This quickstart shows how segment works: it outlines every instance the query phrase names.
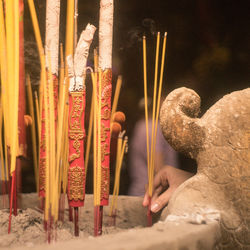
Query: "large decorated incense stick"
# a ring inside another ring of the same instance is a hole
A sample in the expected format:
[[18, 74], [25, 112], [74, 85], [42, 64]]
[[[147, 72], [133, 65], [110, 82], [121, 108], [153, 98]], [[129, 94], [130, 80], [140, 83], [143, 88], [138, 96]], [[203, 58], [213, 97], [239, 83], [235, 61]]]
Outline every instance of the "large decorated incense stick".
[[26, 113], [25, 88], [25, 71], [24, 64], [25, 66], [24, 59], [24, 40], [23, 23], [24, 5], [23, 0], [19, 0], [19, 16], [20, 14], [19, 23], [19, 92], [18, 115], [18, 133], [19, 149], [17, 161], [16, 166], [16, 192], [17, 194], [15, 198], [14, 196], [14, 214], [17, 214], [17, 206], [19, 206], [17, 198], [21, 193], [21, 175], [22, 157], [26, 157], [27, 146], [26, 141], [26, 128], [24, 120], [24, 117]]
[[[101, 71], [98, 75], [98, 82], [97, 86], [98, 90], [98, 94], [97, 99], [102, 103], [99, 106], [101, 125], [98, 130], [99, 132], [99, 139], [101, 136], [101, 143], [99, 151], [101, 150], [101, 160], [99, 156], [99, 163], [93, 168], [98, 168], [97, 170], [102, 172], [96, 176], [99, 176], [100, 181], [101, 182], [97, 181], [97, 190], [94, 189], [94, 196], [97, 196], [95, 203], [94, 226], [95, 224], [94, 233], [95, 236], [102, 234], [102, 216], [103, 210], [102, 206], [108, 205], [109, 194], [110, 174], [110, 128], [111, 105], [112, 85], [112, 51], [113, 29], [113, 0], [101, 0], [100, 3], [99, 35], [99, 59], [98, 66]], [[100, 190], [100, 195], [98, 191], [98, 190]]]
[[[57, 116], [57, 110], [58, 88], [58, 61], [59, 39], [59, 28], [60, 6], [60, 1], [58, 0], [54, 1], [48, 0], [46, 7], [46, 41], [45, 45], [46, 61], [46, 68], [48, 69], [49, 65], [51, 65], [51, 73], [53, 76], [53, 81], [49, 83], [53, 85], [54, 92], [54, 96], [55, 120]], [[47, 156], [45, 152], [45, 139], [46, 141], [45, 134], [45, 112], [44, 110], [45, 106], [45, 102], [48, 102], [48, 100], [42, 97], [41, 103], [42, 107], [42, 111], [41, 116], [42, 116], [41, 133], [40, 151], [39, 168], [39, 196], [45, 197], [45, 186], [46, 180], [45, 160]], [[47, 91], [45, 88], [43, 92]], [[46, 77], [49, 79], [49, 76]]]
[[[77, 34], [73, 31], [75, 31], [75, 23], [74, 25], [75, 17], [74, 19], [75, 11], [75, 1], [73, 0], [67, 0], [67, 8], [66, 27], [65, 47], [65, 58], [67, 58], [67, 56], [75, 54], [74, 53], [74, 36]], [[68, 66], [66, 62], [65, 67], [65, 76], [67, 88], [66, 90], [68, 94], [68, 88], [69, 84], [68, 77]], [[73, 218], [72, 209], [69, 205], [69, 220], [73, 222]], [[65, 137], [68, 138], [68, 128], [66, 128], [65, 133]], [[67, 108], [65, 116], [68, 116], [68, 110]], [[68, 160], [64, 158], [67, 162]], [[67, 125], [68, 127], [68, 123], [66, 123]], [[68, 144], [68, 140], [66, 143]], [[68, 152], [68, 148], [67, 146], [67, 150]]]
[[[84, 205], [85, 189], [85, 179], [84, 156], [84, 143], [85, 133], [84, 122], [86, 90], [85, 82], [86, 72], [86, 67], [89, 49], [96, 29], [92, 24], [88, 24], [81, 35], [75, 51], [74, 58], [70, 54], [67, 58], [68, 74], [70, 82], [69, 91], [69, 129], [68, 133], [69, 137], [69, 159], [68, 182], [68, 194], [69, 206], [76, 208]], [[75, 212], [75, 234], [77, 237], [80, 233], [77, 231], [78, 225], [78, 212]]]

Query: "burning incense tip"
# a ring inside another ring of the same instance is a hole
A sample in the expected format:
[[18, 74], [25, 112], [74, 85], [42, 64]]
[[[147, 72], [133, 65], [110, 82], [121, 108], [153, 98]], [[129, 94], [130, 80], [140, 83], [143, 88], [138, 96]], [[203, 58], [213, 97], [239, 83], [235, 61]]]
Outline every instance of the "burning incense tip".
[[120, 133], [121, 129], [121, 125], [117, 122], [113, 122], [111, 130], [112, 131], [112, 135], [118, 135]]
[[124, 113], [119, 111], [118, 113], [117, 111], [114, 115], [114, 121], [120, 123], [120, 124], [125, 122], [126, 118]]

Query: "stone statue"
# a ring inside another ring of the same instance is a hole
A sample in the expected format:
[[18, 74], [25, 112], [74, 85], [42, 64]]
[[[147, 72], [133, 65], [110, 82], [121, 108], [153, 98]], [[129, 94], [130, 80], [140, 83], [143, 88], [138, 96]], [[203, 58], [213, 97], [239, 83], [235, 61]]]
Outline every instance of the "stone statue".
[[250, 88], [234, 92], [225, 96], [216, 103], [199, 119], [198, 116], [200, 109], [200, 97], [193, 90], [182, 87], [171, 92], [165, 100], [162, 106], [160, 116], [160, 122], [164, 136], [173, 148], [178, 151], [184, 153], [197, 161], [197, 174], [182, 184], [176, 191], [170, 200], [169, 204], [164, 213], [170, 215], [181, 215], [185, 213], [193, 213], [202, 209], [204, 211], [219, 211], [220, 217], [221, 241], [216, 245], [217, 249], [250, 249]]

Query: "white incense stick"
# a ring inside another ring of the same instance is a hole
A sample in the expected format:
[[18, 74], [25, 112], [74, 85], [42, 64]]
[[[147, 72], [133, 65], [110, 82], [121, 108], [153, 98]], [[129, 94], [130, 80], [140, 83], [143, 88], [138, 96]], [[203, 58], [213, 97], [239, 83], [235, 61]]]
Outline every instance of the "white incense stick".
[[113, 0], [101, 0], [100, 3], [100, 11], [99, 32], [99, 67], [103, 70], [112, 68], [112, 50], [113, 30]]
[[59, 43], [59, 33], [60, 13], [60, 0], [47, 0], [46, 15], [46, 43], [45, 47], [46, 61], [46, 67], [48, 68], [49, 64], [48, 59], [48, 54], [50, 53], [51, 66], [51, 70], [52, 74], [54, 74], [58, 75], [58, 63]]

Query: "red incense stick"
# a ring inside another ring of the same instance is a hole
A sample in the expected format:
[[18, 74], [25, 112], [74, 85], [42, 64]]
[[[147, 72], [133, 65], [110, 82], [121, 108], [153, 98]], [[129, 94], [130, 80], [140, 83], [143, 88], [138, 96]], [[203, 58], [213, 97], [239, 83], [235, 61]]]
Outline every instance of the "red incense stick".
[[147, 209], [147, 226], [150, 227], [152, 226], [152, 218], [151, 203], [151, 197], [149, 197], [149, 203]]

